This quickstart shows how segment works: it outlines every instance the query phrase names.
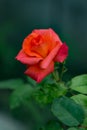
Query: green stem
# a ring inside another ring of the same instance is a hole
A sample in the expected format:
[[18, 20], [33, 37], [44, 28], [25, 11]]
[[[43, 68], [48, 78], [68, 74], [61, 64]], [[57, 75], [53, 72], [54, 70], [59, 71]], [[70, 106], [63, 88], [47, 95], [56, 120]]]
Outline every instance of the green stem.
[[57, 70], [55, 70], [52, 74], [55, 81], [57, 82], [61, 81], [59, 79], [59, 74]]
[[61, 82], [64, 74], [67, 70], [66, 66], [65, 68], [65, 63], [66, 62], [62, 63], [60, 75], [59, 78], [60, 76], [60, 80]]
[[53, 73], [52, 72], [54, 80], [58, 83], [58, 82], [62, 82], [62, 79], [64, 74], [67, 70], [65, 67], [65, 62], [63, 63], [61, 65], [61, 62], [58, 68], [57, 67]]

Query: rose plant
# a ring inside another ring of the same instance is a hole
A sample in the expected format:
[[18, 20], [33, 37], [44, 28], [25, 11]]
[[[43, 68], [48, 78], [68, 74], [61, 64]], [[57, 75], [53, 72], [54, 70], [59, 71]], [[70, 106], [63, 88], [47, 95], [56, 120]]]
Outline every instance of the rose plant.
[[[21, 50], [19, 52], [16, 57], [16, 61], [17, 60], [26, 65], [27, 69], [26, 68], [25, 74], [28, 75], [27, 82], [27, 83], [22, 82], [24, 81], [19, 80], [15, 80], [7, 81], [4, 83], [7, 89], [12, 89], [13, 91], [10, 97], [10, 107], [13, 109], [20, 106], [21, 103], [27, 104], [28, 108], [29, 106], [29, 100], [34, 100], [38, 106], [44, 109], [45, 109], [46, 106], [51, 115], [50, 120], [48, 119], [44, 124], [43, 122], [43, 126], [39, 126], [39, 130], [87, 130], [87, 74], [80, 75], [72, 78], [71, 80], [67, 81], [65, 81], [63, 76], [67, 69], [65, 65], [65, 60], [67, 59], [68, 53], [68, 46], [60, 40], [59, 36], [51, 29], [36, 29], [24, 39]], [[5, 90], [3, 83], [1, 83], [0, 88], [4, 88]], [[8, 84], [10, 81], [10, 87]], [[14, 83], [17, 82], [17, 84]], [[38, 111], [37, 114], [38, 116]], [[37, 129], [36, 127], [35, 130]]]
[[65, 43], [63, 44], [58, 35], [51, 29], [38, 29], [40, 30], [35, 30], [24, 39], [23, 43], [22, 48], [16, 57], [16, 59], [23, 63], [27, 65], [27, 70], [25, 71], [25, 75], [26, 74], [38, 82], [41, 82], [43, 78], [44, 78], [49, 74], [54, 71], [54, 63], [57, 62], [61, 62], [59, 63], [65, 62], [63, 61], [67, 58], [68, 54], [68, 47]]

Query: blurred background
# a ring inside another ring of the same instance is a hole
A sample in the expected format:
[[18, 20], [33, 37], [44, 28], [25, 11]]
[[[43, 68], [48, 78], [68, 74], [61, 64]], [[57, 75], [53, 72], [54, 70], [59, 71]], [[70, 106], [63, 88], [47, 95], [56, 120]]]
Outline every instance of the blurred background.
[[[22, 42], [25, 37], [34, 29], [45, 28], [53, 28], [59, 35], [63, 42], [66, 42], [69, 47], [69, 55], [67, 60], [68, 74], [70, 77], [80, 74], [87, 73], [87, 58], [86, 60], [87, 52], [87, 0], [56, 0], [0, 0], [0, 79], [1, 83], [8, 79], [20, 78], [25, 79], [25, 77], [23, 73], [25, 69], [25, 66], [15, 60], [15, 57], [20, 49], [21, 49]], [[26, 130], [28, 125], [28, 129], [32, 130], [33, 122], [35, 122], [35, 118], [30, 116], [30, 112], [27, 117], [26, 114], [29, 110], [24, 109], [22, 110], [16, 110], [16, 112], [11, 112], [9, 109], [8, 105], [9, 99], [8, 99], [10, 91], [6, 90], [0, 89], [0, 112], [1, 110], [0, 117], [0, 130], [23, 130], [21, 129]], [[43, 120], [39, 117], [38, 116], [38, 120], [42, 121]], [[12, 114], [15, 113], [17, 114]]]

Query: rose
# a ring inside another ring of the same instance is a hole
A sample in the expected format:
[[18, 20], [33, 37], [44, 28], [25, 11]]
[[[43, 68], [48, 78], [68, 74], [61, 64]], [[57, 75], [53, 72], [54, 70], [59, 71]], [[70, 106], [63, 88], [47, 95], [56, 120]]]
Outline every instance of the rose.
[[51, 29], [37, 29], [39, 30], [35, 30], [24, 39], [23, 43], [22, 48], [16, 57], [16, 59], [23, 63], [27, 65], [27, 71], [26, 69], [25, 74], [29, 76], [38, 82], [39, 82], [45, 77], [49, 74], [54, 71], [54, 62], [61, 62], [61, 63], [67, 58], [68, 54], [68, 47], [65, 43], [63, 44], [58, 35]]

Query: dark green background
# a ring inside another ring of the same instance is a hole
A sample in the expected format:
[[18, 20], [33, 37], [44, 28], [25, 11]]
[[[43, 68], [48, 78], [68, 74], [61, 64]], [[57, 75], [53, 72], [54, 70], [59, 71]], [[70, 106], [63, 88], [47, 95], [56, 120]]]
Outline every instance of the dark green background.
[[[87, 73], [87, 21], [87, 0], [36, 0], [0, 0], [0, 81], [12, 78], [25, 78], [25, 76], [23, 73], [25, 69], [25, 66], [21, 64], [17, 61], [16, 62], [15, 57], [20, 49], [21, 49], [22, 42], [25, 37], [34, 29], [43, 28], [53, 28], [59, 35], [63, 42], [66, 42], [69, 47], [69, 54], [67, 62], [67, 66], [69, 70], [68, 73], [70, 75], [76, 75], [84, 73]], [[5, 96], [6, 98], [7, 92], [3, 91], [0, 91], [1, 98], [0, 100], [1, 104], [0, 105], [3, 111], [5, 109], [9, 110], [4, 100]], [[1, 122], [1, 120], [2, 116], [0, 114], [0, 127], [3, 126]], [[0, 130], [5, 130], [5, 128], [0, 128]], [[3, 123], [6, 123], [4, 119], [3, 117]], [[14, 130], [16, 129], [12, 129], [10, 130]]]

